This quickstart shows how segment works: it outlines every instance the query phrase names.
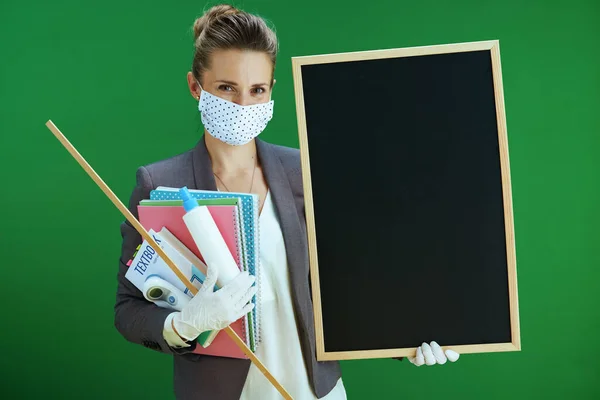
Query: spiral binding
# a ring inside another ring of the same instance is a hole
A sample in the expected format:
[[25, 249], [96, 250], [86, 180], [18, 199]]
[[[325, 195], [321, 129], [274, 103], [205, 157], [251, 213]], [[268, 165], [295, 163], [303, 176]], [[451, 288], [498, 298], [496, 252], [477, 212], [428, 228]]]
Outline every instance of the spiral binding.
[[[242, 259], [244, 253], [242, 240], [240, 237], [239, 229], [241, 225], [240, 224], [241, 221], [235, 208], [232, 211], [234, 223], [236, 227], [234, 230], [235, 240], [237, 245], [236, 247], [237, 259], [245, 265]], [[244, 318], [242, 328], [243, 333], [245, 342], [250, 348], [254, 353], [255, 349], [251, 340], [250, 333], [248, 327], [248, 317], [247, 315], [242, 318]]]
[[261, 295], [262, 291], [262, 273], [260, 251], [260, 234], [259, 211], [259, 199], [256, 195], [252, 198], [256, 201], [253, 202], [253, 210], [255, 221], [256, 231], [254, 236], [255, 240], [254, 239], [255, 254], [260, 255], [256, 257], [255, 274], [257, 285], [257, 296], [256, 306], [257, 310], [255, 334], [256, 342], [256, 346], [258, 347], [262, 340], [261, 323], [260, 319], [262, 315], [261, 309], [262, 307]]

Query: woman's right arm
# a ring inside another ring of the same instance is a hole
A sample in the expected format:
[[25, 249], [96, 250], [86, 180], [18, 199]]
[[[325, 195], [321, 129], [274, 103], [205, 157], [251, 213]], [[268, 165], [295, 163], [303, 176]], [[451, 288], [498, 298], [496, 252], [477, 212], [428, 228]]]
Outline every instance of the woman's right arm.
[[[126, 340], [162, 352], [172, 354], [184, 354], [193, 352], [196, 346], [196, 341], [192, 341], [181, 347], [175, 347], [169, 344], [165, 339], [165, 325], [171, 322], [173, 310], [159, 307], [153, 303], [146, 300], [143, 295], [125, 276], [128, 267], [126, 263], [131, 259], [138, 245], [142, 243], [142, 237], [126, 219], [121, 225], [122, 245], [119, 263], [118, 284], [115, 307], [115, 327]], [[148, 199], [153, 186], [151, 178], [146, 168], [140, 167], [136, 173], [136, 185], [130, 198], [128, 208], [133, 215], [138, 218], [137, 206], [142, 199]], [[174, 344], [172, 338], [170, 344]]]

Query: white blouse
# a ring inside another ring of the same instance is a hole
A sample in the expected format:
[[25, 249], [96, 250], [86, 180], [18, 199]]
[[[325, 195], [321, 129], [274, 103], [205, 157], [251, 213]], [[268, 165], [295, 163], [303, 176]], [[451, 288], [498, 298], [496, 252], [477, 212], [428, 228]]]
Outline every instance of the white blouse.
[[[259, 219], [260, 227], [261, 291], [260, 295], [261, 309], [261, 342], [256, 350], [256, 355], [270, 372], [295, 400], [317, 400], [311, 388], [303, 356], [293, 307], [286, 252], [283, 236], [269, 190]], [[240, 400], [281, 400], [281, 395], [254, 364], [252, 363]], [[341, 377], [332, 391], [320, 400], [347, 400], [346, 393]]]

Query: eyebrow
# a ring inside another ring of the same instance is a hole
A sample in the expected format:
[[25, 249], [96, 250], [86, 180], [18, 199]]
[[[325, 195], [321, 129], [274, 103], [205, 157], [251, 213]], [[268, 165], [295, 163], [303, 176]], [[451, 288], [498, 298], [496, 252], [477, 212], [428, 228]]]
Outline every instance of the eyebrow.
[[[235, 82], [226, 80], [217, 80], [214, 82], [218, 82], [228, 84], [233, 86], [237, 86], [239, 85]], [[266, 83], [255, 83], [257, 84], [253, 84], [252, 87], [261, 86], [268, 86], [268, 84]]]

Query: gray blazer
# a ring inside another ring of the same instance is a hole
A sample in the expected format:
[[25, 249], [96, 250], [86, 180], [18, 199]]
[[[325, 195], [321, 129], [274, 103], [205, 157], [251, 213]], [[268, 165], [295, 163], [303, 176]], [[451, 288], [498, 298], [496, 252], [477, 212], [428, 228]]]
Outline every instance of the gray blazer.
[[[251, 362], [247, 360], [198, 355], [192, 353], [195, 346], [181, 349], [172, 348], [167, 344], [162, 335], [164, 320], [171, 311], [157, 306], [145, 300], [141, 292], [124, 277], [127, 269], [126, 263], [132, 256], [136, 248], [142, 241], [141, 235], [125, 220], [121, 225], [122, 242], [115, 309], [115, 327], [128, 341], [146, 346], [151, 349], [173, 355], [174, 363], [174, 391], [177, 399], [186, 400], [238, 400], [241, 394]], [[258, 156], [280, 221], [286, 247], [290, 274], [293, 302], [305, 364], [312, 387], [318, 398], [324, 397], [336, 384], [341, 374], [339, 361], [317, 362], [316, 355], [313, 310], [310, 284], [307, 239], [300, 156], [298, 149], [274, 145], [256, 138]], [[185, 187], [192, 189], [217, 190], [207, 149], [203, 137], [194, 148], [179, 155], [138, 168], [136, 175], [137, 183], [129, 200], [129, 209], [138, 219], [137, 206], [140, 200], [149, 198], [149, 192], [158, 186]]]

